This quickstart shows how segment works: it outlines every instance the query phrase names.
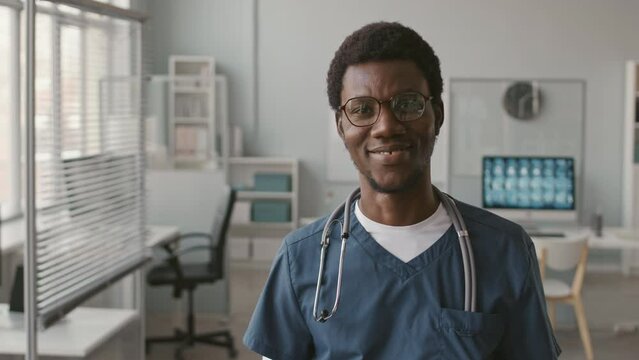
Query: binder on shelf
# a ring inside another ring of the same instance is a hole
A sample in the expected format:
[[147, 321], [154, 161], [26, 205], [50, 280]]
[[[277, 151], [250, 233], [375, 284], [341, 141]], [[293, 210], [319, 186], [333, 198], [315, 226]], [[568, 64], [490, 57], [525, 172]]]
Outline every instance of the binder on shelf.
[[291, 221], [291, 205], [289, 201], [269, 200], [256, 200], [252, 202], [251, 211], [251, 220], [255, 222], [287, 222]]
[[283, 192], [287, 192], [291, 191], [291, 178], [290, 174], [282, 173], [257, 173], [254, 175], [255, 191], [268, 191]]

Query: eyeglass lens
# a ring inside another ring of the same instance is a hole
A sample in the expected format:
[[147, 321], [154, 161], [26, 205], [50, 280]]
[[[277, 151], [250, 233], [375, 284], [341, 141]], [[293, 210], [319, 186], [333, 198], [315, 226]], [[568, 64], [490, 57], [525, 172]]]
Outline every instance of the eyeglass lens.
[[[360, 126], [364, 126], [372, 124], [376, 121], [381, 110], [381, 105], [379, 101], [372, 97], [358, 97], [348, 100], [344, 107], [344, 111], [349, 120], [355, 125]], [[411, 121], [421, 117], [425, 109], [427, 100], [420, 93], [412, 92], [408, 92], [395, 95], [389, 100], [390, 107], [395, 116], [401, 121]]]

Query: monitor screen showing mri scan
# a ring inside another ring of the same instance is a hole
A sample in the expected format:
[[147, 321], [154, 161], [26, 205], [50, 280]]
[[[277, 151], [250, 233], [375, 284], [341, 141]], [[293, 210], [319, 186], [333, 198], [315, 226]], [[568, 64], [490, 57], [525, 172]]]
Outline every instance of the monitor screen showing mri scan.
[[575, 190], [574, 159], [567, 157], [532, 157], [510, 156], [484, 156], [482, 162], [482, 197], [483, 207], [489, 209], [555, 210], [575, 210]]

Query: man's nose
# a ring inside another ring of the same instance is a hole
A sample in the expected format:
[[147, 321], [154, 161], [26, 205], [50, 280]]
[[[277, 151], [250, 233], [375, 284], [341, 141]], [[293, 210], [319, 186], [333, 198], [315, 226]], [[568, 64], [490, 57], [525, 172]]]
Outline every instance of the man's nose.
[[373, 126], [370, 134], [374, 137], [390, 137], [399, 134], [405, 133], [406, 129], [404, 124], [398, 119], [392, 110], [389, 103], [385, 103], [381, 105], [379, 117]]

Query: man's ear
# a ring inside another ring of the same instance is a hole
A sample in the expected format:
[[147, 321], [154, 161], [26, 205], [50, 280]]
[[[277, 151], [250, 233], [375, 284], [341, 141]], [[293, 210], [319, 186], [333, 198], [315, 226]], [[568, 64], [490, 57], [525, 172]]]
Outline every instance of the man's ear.
[[338, 133], [341, 139], [344, 140], [344, 133], [342, 125], [341, 117], [340, 116], [340, 112], [335, 112], [335, 122], [337, 130]]
[[444, 121], [444, 107], [441, 98], [437, 99], [433, 99], [433, 108], [435, 119], [435, 135], [438, 136], [439, 134]]

